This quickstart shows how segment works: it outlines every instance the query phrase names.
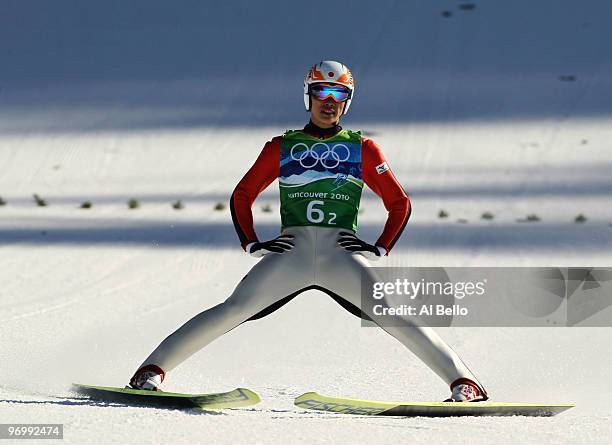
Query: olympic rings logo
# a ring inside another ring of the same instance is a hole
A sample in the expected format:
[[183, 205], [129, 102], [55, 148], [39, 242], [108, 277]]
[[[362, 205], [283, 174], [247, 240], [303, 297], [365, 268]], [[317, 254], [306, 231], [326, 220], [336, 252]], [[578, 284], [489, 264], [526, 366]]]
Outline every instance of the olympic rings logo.
[[[292, 160], [298, 161], [303, 168], [313, 168], [320, 162], [322, 166], [328, 169], [332, 169], [338, 166], [340, 163], [348, 160], [350, 156], [350, 149], [345, 145], [340, 143], [336, 144], [331, 147], [327, 144], [323, 142], [318, 142], [309, 147], [308, 145], [302, 142], [298, 142], [292, 147], [290, 153]], [[326, 149], [323, 152], [319, 153], [314, 148], [320, 145]], [[306, 150], [302, 151], [294, 152], [299, 146], [303, 146]], [[346, 152], [342, 150], [337, 151], [338, 148], [343, 148]], [[346, 155], [342, 157], [341, 155]]]

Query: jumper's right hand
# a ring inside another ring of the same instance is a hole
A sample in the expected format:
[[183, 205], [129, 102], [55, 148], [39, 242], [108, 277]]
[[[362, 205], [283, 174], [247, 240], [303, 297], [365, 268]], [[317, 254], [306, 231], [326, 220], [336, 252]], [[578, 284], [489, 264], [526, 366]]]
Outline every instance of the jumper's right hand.
[[245, 250], [252, 256], [258, 258], [266, 255], [272, 253], [282, 254], [292, 249], [295, 245], [290, 241], [294, 239], [294, 235], [284, 234], [276, 238], [275, 239], [263, 242], [254, 242], [247, 245]]

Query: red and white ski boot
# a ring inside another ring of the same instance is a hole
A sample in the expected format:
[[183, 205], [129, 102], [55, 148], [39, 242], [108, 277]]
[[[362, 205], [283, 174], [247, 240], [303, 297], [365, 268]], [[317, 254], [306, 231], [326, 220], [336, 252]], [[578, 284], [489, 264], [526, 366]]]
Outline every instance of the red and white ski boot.
[[156, 391], [161, 391], [160, 386], [164, 379], [165, 375], [164, 371], [156, 365], [147, 365], [135, 371], [136, 372], [129, 382], [129, 387], [134, 389]]
[[466, 378], [459, 378], [451, 384], [451, 389], [452, 393], [450, 398], [443, 401], [447, 402], [476, 402], [488, 400], [487, 392], [477, 384], [471, 380]]

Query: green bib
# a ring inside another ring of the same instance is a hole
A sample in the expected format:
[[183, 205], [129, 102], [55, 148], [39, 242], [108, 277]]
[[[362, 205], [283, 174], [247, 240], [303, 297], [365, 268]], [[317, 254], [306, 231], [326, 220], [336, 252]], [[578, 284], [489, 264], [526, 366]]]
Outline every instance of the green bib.
[[301, 131], [287, 131], [281, 139], [280, 152], [280, 174], [279, 178], [282, 228], [293, 226], [317, 226], [343, 228], [353, 231], [357, 231], [357, 215], [363, 186], [362, 173], [361, 133], [348, 130], [343, 130], [330, 138], [322, 140], [309, 135]]

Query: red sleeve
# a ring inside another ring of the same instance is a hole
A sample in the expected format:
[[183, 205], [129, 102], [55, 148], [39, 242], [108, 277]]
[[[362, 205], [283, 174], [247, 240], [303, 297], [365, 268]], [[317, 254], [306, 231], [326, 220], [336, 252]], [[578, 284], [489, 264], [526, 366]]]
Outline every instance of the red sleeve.
[[259, 156], [253, 165], [237, 185], [230, 199], [230, 207], [233, 223], [244, 250], [247, 244], [258, 241], [254, 228], [251, 206], [259, 194], [273, 182], [280, 175], [280, 137], [275, 137], [271, 141], [267, 142]]
[[401, 235], [410, 216], [411, 210], [410, 200], [388, 166], [380, 149], [374, 141], [366, 138], [362, 138], [362, 175], [365, 182], [378, 196], [382, 198], [384, 205], [388, 212], [388, 217], [382, 233], [375, 244], [384, 248], [389, 252]]

